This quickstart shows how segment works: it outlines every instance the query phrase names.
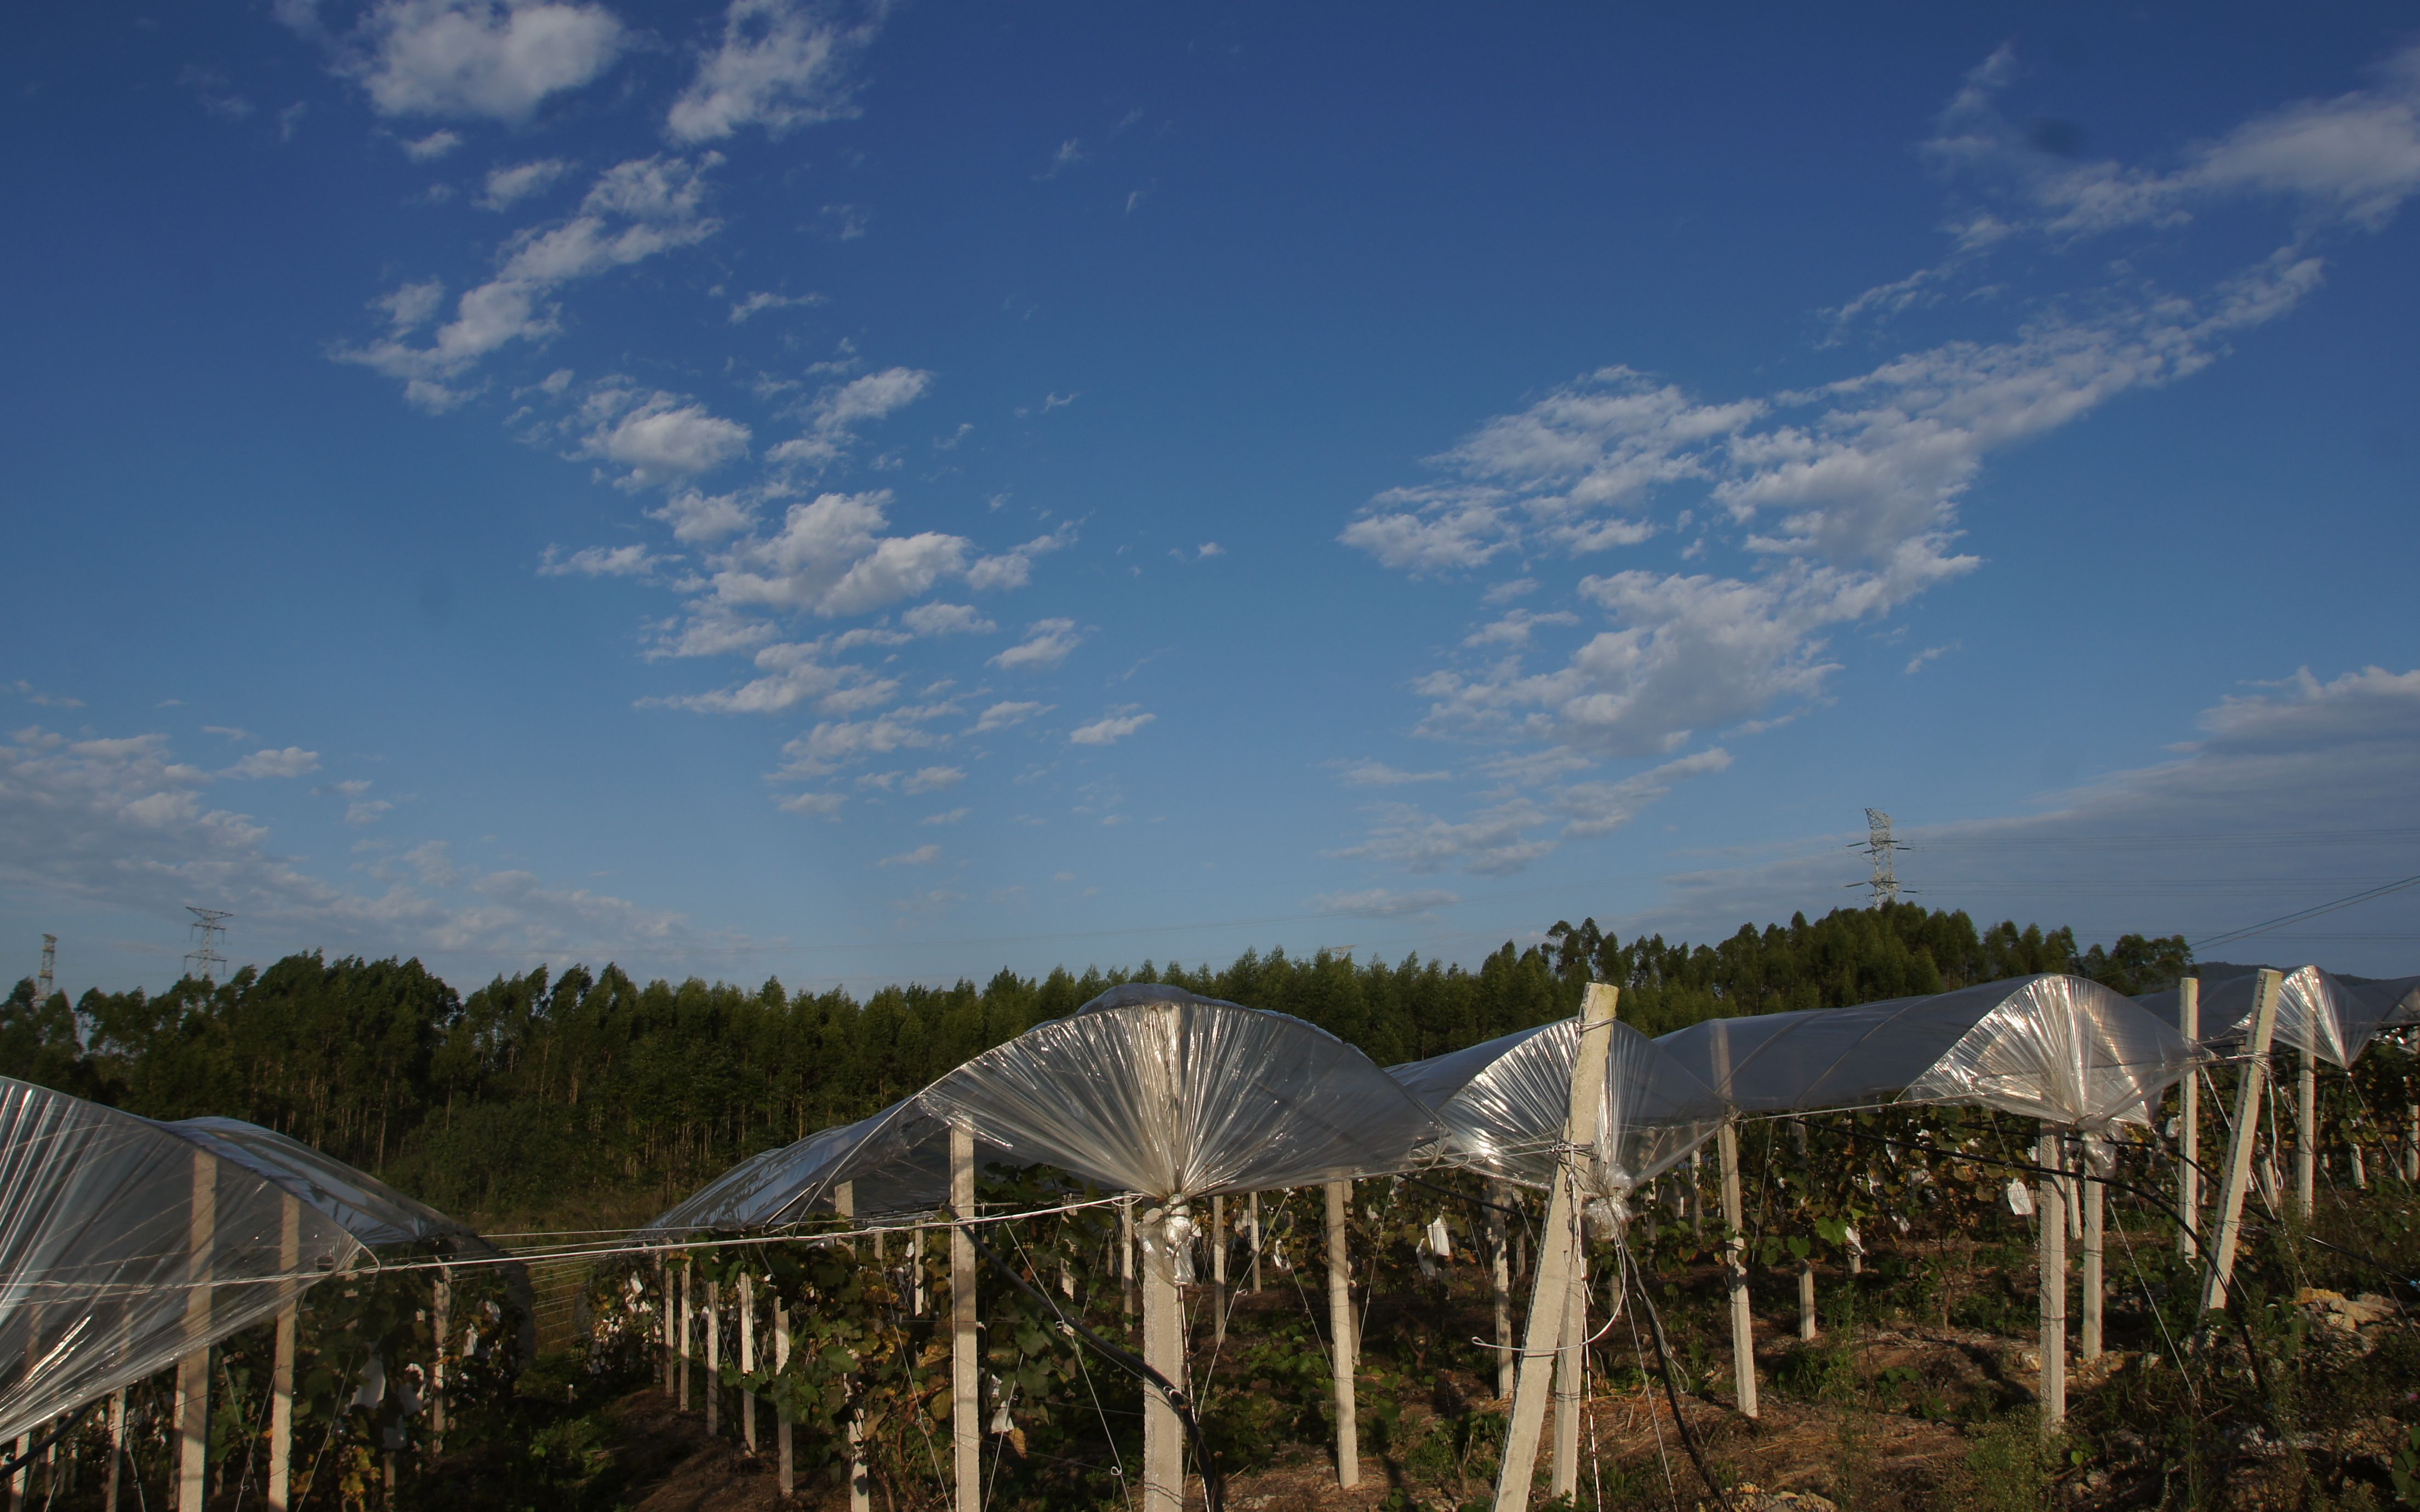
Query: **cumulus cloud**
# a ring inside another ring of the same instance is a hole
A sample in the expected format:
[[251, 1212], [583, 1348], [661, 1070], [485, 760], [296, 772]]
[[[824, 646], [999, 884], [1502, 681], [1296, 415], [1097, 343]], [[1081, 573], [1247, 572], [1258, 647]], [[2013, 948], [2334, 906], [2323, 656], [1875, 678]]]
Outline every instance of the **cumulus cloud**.
[[731, 305], [728, 318], [732, 325], [743, 324], [756, 316], [770, 311], [788, 308], [808, 307], [827, 302], [825, 296], [818, 294], [787, 296], [766, 291], [755, 291]]
[[559, 314], [551, 301], [564, 286], [712, 237], [721, 224], [704, 213], [707, 171], [721, 160], [710, 152], [697, 159], [661, 156], [627, 161], [598, 175], [574, 215], [517, 233], [504, 244], [495, 276], [459, 295], [452, 316], [423, 344], [406, 338], [435, 313], [435, 297], [418, 297], [407, 307], [413, 317], [407, 324], [398, 313], [387, 336], [362, 346], [338, 347], [333, 355], [405, 382], [407, 399], [425, 409], [442, 410], [467, 396], [453, 385], [484, 359], [512, 343], [542, 341], [559, 330]]
[[549, 577], [648, 577], [668, 559], [652, 554], [644, 545], [635, 544], [613, 548], [589, 547], [566, 554], [554, 545], [547, 548], [540, 560], [538, 575]]
[[833, 720], [821, 722], [783, 748], [783, 775], [807, 778], [826, 776], [847, 764], [876, 755], [886, 755], [904, 749], [931, 748], [945, 743], [946, 737], [923, 727], [920, 719], [931, 711], [901, 710], [868, 720]]
[[930, 865], [938, 860], [942, 853], [939, 843], [926, 843], [903, 853], [886, 856], [876, 864], [880, 867]]
[[1078, 727], [1069, 733], [1069, 741], [1076, 745], [1107, 746], [1134, 733], [1156, 719], [1157, 716], [1145, 712], [1135, 712], [1130, 707], [1105, 714], [1103, 718]]
[[716, 597], [729, 605], [807, 610], [825, 616], [860, 613], [924, 593], [942, 578], [963, 572], [972, 546], [960, 536], [926, 532], [908, 536], [884, 535], [892, 495], [886, 490], [852, 495], [827, 493], [789, 507], [782, 530], [768, 538], [741, 541], [719, 563], [712, 582]]
[[619, 414], [599, 422], [583, 440], [582, 453], [628, 468], [620, 485], [628, 487], [647, 486], [714, 471], [746, 455], [752, 433], [746, 424], [713, 415], [705, 406], [660, 391], [643, 396], [613, 390], [608, 397], [615, 408], [628, 405]]
[[544, 192], [569, 171], [570, 165], [562, 160], [550, 158], [511, 165], [500, 165], [488, 172], [478, 204], [490, 210], [502, 211], [525, 199]]
[[675, 538], [685, 543], [709, 543], [752, 530], [757, 518], [753, 505], [740, 494], [707, 495], [694, 489], [675, 492], [662, 507], [649, 512], [651, 517], [670, 525]]
[[1554, 797], [1555, 808], [1568, 818], [1564, 833], [1575, 838], [1603, 835], [1629, 822], [1641, 810], [1668, 794], [1676, 783], [1688, 778], [1726, 770], [1732, 762], [1728, 752], [1719, 747], [1667, 763], [1620, 780], [1577, 783], [1562, 788]]
[[931, 389], [935, 374], [896, 365], [826, 388], [808, 408], [809, 428], [802, 436], [779, 444], [768, 454], [773, 460], [820, 468], [839, 458], [862, 425], [882, 419], [923, 397]]
[[1055, 705], [1038, 702], [1017, 701], [1004, 701], [989, 705], [979, 717], [973, 733], [982, 733], [1016, 726], [1053, 709]]
[[218, 775], [231, 779], [249, 779], [299, 777], [319, 769], [319, 753], [292, 746], [281, 749], [261, 749], [242, 758]]
[[1027, 639], [991, 657], [990, 664], [1004, 670], [1047, 669], [1058, 666], [1081, 642], [1082, 635], [1072, 619], [1050, 618], [1035, 622], [1030, 626]]
[[980, 558], [968, 569], [968, 586], [977, 591], [1002, 591], [1024, 587], [1030, 582], [1033, 559], [1074, 544], [1077, 535], [1073, 525], [1063, 525], [1049, 534], [1030, 540], [1004, 552]]
[[622, 50], [626, 38], [620, 21], [601, 6], [527, 0], [504, 5], [492, 0], [380, 0], [370, 8], [342, 55], [340, 69], [364, 85], [376, 111], [388, 116], [482, 116], [506, 121], [525, 120], [548, 96], [582, 86], [606, 72]]
[[903, 793], [912, 795], [945, 790], [963, 780], [966, 773], [956, 766], [934, 765], [921, 768], [909, 776], [902, 784]]
[[997, 625], [970, 606], [936, 602], [915, 606], [901, 616], [901, 623], [919, 636], [937, 637], [954, 634], [988, 634], [997, 631]]
[[667, 130], [675, 141], [690, 144], [724, 138], [753, 125], [776, 138], [796, 128], [856, 115], [848, 71], [856, 55], [874, 39], [879, 17], [852, 25], [838, 22], [832, 10], [790, 0], [736, 0], [726, 11], [720, 45], [701, 58], [696, 73], [668, 112]]
[[406, 156], [414, 162], [433, 162], [447, 156], [462, 144], [463, 138], [454, 131], [442, 129], [416, 139], [406, 139], [402, 145]]

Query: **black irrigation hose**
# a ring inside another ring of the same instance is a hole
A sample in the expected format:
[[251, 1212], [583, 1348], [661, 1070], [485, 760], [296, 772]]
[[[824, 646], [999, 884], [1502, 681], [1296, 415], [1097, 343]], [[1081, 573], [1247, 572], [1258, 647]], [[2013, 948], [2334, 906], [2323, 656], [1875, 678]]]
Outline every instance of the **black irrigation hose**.
[[[1725, 1489], [1712, 1476], [1695, 1433], [1684, 1415], [1669, 1361], [1669, 1351], [1665, 1333], [1644, 1275], [1630, 1262], [1623, 1267], [1647, 1313], [1655, 1348], [1657, 1367], [1672, 1409], [1678, 1431], [1697, 1471], [1725, 1512], [1735, 1512]], [[1623, 1258], [1628, 1261], [1626, 1246]]]
[[24, 1454], [0, 1464], [0, 1480], [14, 1475], [71, 1431], [101, 1399], [95, 1396], [75, 1409], [51, 1431], [33, 1443]]
[[1140, 1357], [1107, 1340], [1079, 1319], [1070, 1318], [1047, 1293], [1030, 1283], [985, 1242], [976, 1227], [970, 1225], [964, 1229], [978, 1253], [1001, 1275], [1024, 1294], [1047, 1306], [1063, 1327], [1094, 1347], [1101, 1355], [1159, 1392], [1178, 1416], [1192, 1444], [1203, 1481], [1206, 1512], [1224, 1512], [1224, 1476], [1206, 1446], [1192, 1401], [1185, 1393]]

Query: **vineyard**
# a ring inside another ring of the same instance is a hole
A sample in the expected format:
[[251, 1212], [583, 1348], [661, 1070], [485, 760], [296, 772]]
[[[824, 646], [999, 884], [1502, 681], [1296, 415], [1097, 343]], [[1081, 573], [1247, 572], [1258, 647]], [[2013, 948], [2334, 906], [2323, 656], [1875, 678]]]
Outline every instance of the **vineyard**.
[[[1617, 995], [1591, 991], [1586, 1014], [1388, 1071], [1307, 1024], [1159, 987], [1127, 988], [996, 1047], [873, 1117], [752, 1157], [635, 1231], [473, 1234], [322, 1156], [315, 1192], [357, 1180], [345, 1222], [388, 1196], [432, 1221], [295, 1298], [293, 1237], [249, 1276], [239, 1239], [213, 1241], [219, 1297], [246, 1282], [285, 1288], [279, 1326], [229, 1328], [206, 1353], [209, 1390], [148, 1372], [19, 1443], [18, 1492], [42, 1506], [528, 1507], [1388, 1506], [1889, 1507], [2374, 1506], [2420, 1504], [2420, 1343], [2405, 1307], [2420, 1258], [2414, 1060], [2383, 1012], [2334, 1042], [2269, 973], [2252, 1042], [2211, 1054], [2102, 987], [2051, 976], [1873, 1006], [1709, 1022], [1653, 1040], [1601, 1015]], [[1947, 1010], [1959, 1049], [1873, 1073], [1909, 1096], [1867, 1097], [1788, 1033], [1853, 1029], [1900, 1056]], [[1761, 1091], [1745, 1071], [1771, 1044], [1799, 1045], [1770, 1074], [1798, 1091]], [[2033, 1028], [2005, 1013], [2017, 1001], [2064, 1007]], [[1791, 1096], [1848, 1105], [1759, 1111]], [[70, 1327], [41, 1364], [83, 1348]]]

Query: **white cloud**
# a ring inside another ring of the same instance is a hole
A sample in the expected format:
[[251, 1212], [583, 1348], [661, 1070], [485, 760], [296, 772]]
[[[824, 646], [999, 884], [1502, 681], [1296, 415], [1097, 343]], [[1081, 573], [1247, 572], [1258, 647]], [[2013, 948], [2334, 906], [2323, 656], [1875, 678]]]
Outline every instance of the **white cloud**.
[[753, 661], [764, 674], [737, 687], [657, 701], [673, 706], [711, 713], [775, 713], [806, 700], [826, 698], [845, 687], [851, 677], [862, 675], [861, 669], [832, 665], [822, 659], [826, 649], [820, 642], [781, 642], [759, 648]]
[[992, 704], [984, 711], [974, 728], [974, 733], [983, 733], [1016, 726], [1051, 710], [1055, 705], [1035, 702], [1006, 701]]
[[365, 86], [376, 110], [386, 116], [484, 116], [507, 121], [524, 120], [549, 96], [586, 85], [607, 71], [623, 48], [624, 28], [612, 12], [598, 6], [532, 0], [504, 5], [492, 0], [380, 0], [369, 10], [339, 66]]
[[395, 808], [394, 803], [381, 799], [364, 799], [349, 804], [346, 814], [347, 822], [356, 825], [365, 825], [376, 823], [382, 815]]
[[2037, 151], [2025, 133], [2000, 112], [1998, 98], [2017, 77], [2013, 51], [2004, 47], [1975, 70], [1945, 114], [1927, 154], [1945, 165], [1990, 171], [2013, 184], [2017, 204], [1988, 220], [1995, 239], [2024, 229], [2057, 237], [2095, 235], [2132, 225], [2173, 226], [2190, 221], [2196, 208], [2238, 197], [2269, 197], [2289, 201], [2307, 219], [2378, 230], [2420, 189], [2420, 47], [2406, 47], [2376, 70], [2375, 85], [2330, 99], [2303, 100], [2246, 120], [2217, 138], [2193, 147], [2172, 169], [2130, 166], [2112, 161], [2072, 162]]
[[1370, 918], [1397, 918], [1424, 913], [1461, 902], [1458, 894], [1440, 889], [1428, 889], [1399, 893], [1384, 888], [1321, 894], [1311, 904], [1317, 912]]
[[[408, 327], [360, 347], [340, 347], [333, 355], [406, 382], [408, 399], [424, 409], [444, 409], [467, 395], [450, 385], [484, 359], [515, 341], [542, 341], [559, 330], [558, 312], [548, 302], [563, 286], [705, 239], [720, 230], [720, 223], [702, 213], [706, 189], [704, 174], [721, 160], [711, 152], [696, 160], [669, 157], [630, 160], [607, 170], [597, 178], [575, 214], [551, 224], [524, 230], [506, 240], [496, 276], [460, 295], [452, 318], [439, 327], [426, 347], [404, 341]], [[413, 305], [415, 326], [434, 309]]]
[[1349, 786], [1389, 786], [1448, 779], [1451, 774], [1443, 770], [1419, 772], [1401, 770], [1373, 758], [1354, 762], [1335, 764], [1340, 769], [1340, 780]]
[[743, 324], [757, 315], [769, 311], [789, 308], [809, 307], [828, 302], [825, 296], [818, 294], [786, 296], [766, 291], [757, 291], [732, 304], [728, 317], [731, 324]]
[[1489, 645], [1527, 646], [1532, 629], [1539, 625], [1569, 626], [1580, 624], [1578, 616], [1567, 611], [1535, 613], [1514, 609], [1496, 621], [1484, 625], [1465, 639], [1464, 645], [1475, 647]]
[[1629, 822], [1639, 810], [1667, 795], [1675, 784], [1691, 777], [1726, 770], [1731, 763], [1730, 755], [1721, 748], [1713, 748], [1616, 781], [1578, 783], [1563, 788], [1554, 795], [1554, 807], [1569, 819], [1563, 833], [1575, 838], [1604, 835]]
[[921, 768], [908, 777], [902, 785], [902, 792], [910, 795], [915, 795], [945, 790], [963, 780], [966, 774], [962, 769], [953, 766], [935, 765]]
[[1553, 851], [1555, 842], [1525, 834], [1546, 820], [1544, 812], [1526, 797], [1502, 798], [1464, 822], [1448, 821], [1406, 803], [1373, 806], [1369, 839], [1336, 853], [1339, 856], [1379, 860], [1419, 875], [1454, 866], [1481, 876], [1514, 872]]
[[966, 807], [960, 807], [953, 810], [938, 812], [925, 816], [918, 822], [924, 825], [944, 825], [958, 823], [970, 815], [972, 809]]
[[712, 415], [701, 403], [683, 403], [677, 396], [659, 391], [643, 398], [617, 418], [599, 423], [585, 438], [582, 454], [602, 458], [629, 469], [620, 483], [630, 487], [648, 486], [715, 470], [746, 455], [752, 432], [743, 424]]
[[901, 616], [901, 623], [919, 636], [936, 637], [953, 634], [988, 634], [997, 631], [997, 625], [970, 606], [936, 602], [915, 606]]
[[926, 843], [906, 852], [884, 857], [876, 864], [882, 867], [931, 865], [939, 858], [942, 850], [938, 843]]
[[[2400, 856], [2420, 818], [2420, 673], [2371, 668], [2322, 681], [2306, 671], [2220, 702], [2198, 716], [2199, 738], [2177, 748], [2173, 759], [2125, 769], [2042, 799], [2043, 812], [1932, 825], [1902, 808], [1897, 833], [1917, 847], [1900, 861], [1900, 874], [1932, 907], [1965, 908], [1980, 919], [2013, 918], [2075, 926], [2081, 939], [2108, 941], [2122, 932], [2202, 938], [2349, 895], [2367, 884], [2409, 874]], [[1730, 933], [1741, 918], [1776, 918], [1834, 906], [1863, 875], [1864, 859], [1846, 851], [1847, 833], [1807, 837], [1729, 865], [1666, 877], [1668, 900], [1624, 929]], [[2420, 898], [2407, 891], [2202, 953], [2208, 957], [2293, 965], [2317, 959], [2333, 969], [2387, 976], [2409, 970], [2407, 941], [2420, 922]]]
[[542, 555], [538, 570], [539, 576], [553, 577], [578, 576], [592, 577], [647, 577], [669, 559], [651, 554], [644, 545], [635, 544], [609, 549], [601, 547], [588, 547], [566, 555], [557, 547], [550, 546]]
[[1960, 643], [1954, 641], [1947, 644], [1925, 648], [1911, 657], [1903, 670], [1910, 676], [1931, 662], [1960, 649]]
[[926, 710], [903, 710], [861, 721], [841, 720], [818, 722], [804, 735], [792, 740], [783, 748], [783, 775], [809, 778], [826, 776], [846, 764], [875, 755], [886, 755], [902, 749], [929, 748], [945, 743], [946, 737], [923, 728], [918, 719]]
[[824, 390], [809, 408], [809, 430], [801, 437], [781, 443], [768, 454], [773, 460], [820, 467], [838, 459], [861, 425], [883, 419], [923, 397], [931, 389], [935, 374], [895, 365]]
[[670, 525], [675, 539], [687, 543], [709, 543], [753, 529], [756, 517], [753, 506], [739, 494], [707, 495], [692, 489], [675, 493], [662, 507], [649, 512], [651, 517]]
[[691, 144], [727, 137], [751, 125], [777, 137], [796, 128], [856, 115], [847, 71], [852, 59], [873, 39], [880, 15], [854, 27], [837, 23], [829, 10], [790, 0], [737, 0], [727, 8], [720, 45], [701, 60], [696, 74], [668, 112], [667, 130], [675, 141]]
[[1049, 534], [1030, 540], [1002, 553], [980, 558], [968, 569], [969, 587], [980, 592], [1011, 590], [1023, 587], [1030, 583], [1032, 559], [1072, 545], [1077, 537], [1074, 526], [1066, 523]]
[[1057, 666], [1081, 642], [1082, 636], [1072, 619], [1051, 618], [1032, 623], [1027, 639], [990, 658], [990, 664], [1005, 670], [1046, 669]]
[[1154, 714], [1121, 710], [1106, 715], [1100, 719], [1076, 728], [1068, 734], [1070, 742], [1077, 745], [1107, 746], [1134, 733], [1157, 718]]
[[778, 800], [778, 807], [786, 811], [819, 817], [835, 817], [846, 800], [844, 795], [822, 792], [806, 792], [788, 796]]
[[483, 192], [478, 203], [489, 210], [502, 211], [524, 199], [544, 192], [569, 171], [570, 164], [559, 159], [544, 159], [512, 165], [500, 165], [491, 169], [486, 177]]
[[36, 727], [0, 742], [0, 882], [28, 897], [117, 908], [165, 922], [194, 901], [234, 910], [238, 933], [231, 955], [259, 959], [309, 947], [366, 956], [417, 955], [448, 971], [493, 972], [503, 963], [578, 953], [635, 963], [648, 951], [688, 953], [710, 947], [677, 916], [592, 892], [549, 888], [525, 872], [488, 872], [450, 860], [442, 845], [418, 845], [377, 891], [356, 891], [306, 871], [250, 816], [203, 806], [194, 791], [207, 775], [176, 760], [163, 734], [75, 741]]
[[418, 139], [407, 139], [403, 144], [403, 149], [410, 160], [416, 162], [433, 162], [448, 155], [460, 146], [463, 140], [459, 134], [450, 130], [442, 129]]
[[[41, 691], [26, 680], [20, 679], [6, 686], [7, 690], [14, 692], [35, 705], [66, 708], [81, 708], [85, 706], [84, 701], [70, 697]], [[170, 700], [168, 703], [173, 704], [180, 701]], [[216, 733], [219, 727], [209, 727]]]
[[218, 775], [231, 779], [249, 779], [299, 777], [318, 769], [318, 753], [294, 747], [281, 749], [260, 749], [241, 759]]

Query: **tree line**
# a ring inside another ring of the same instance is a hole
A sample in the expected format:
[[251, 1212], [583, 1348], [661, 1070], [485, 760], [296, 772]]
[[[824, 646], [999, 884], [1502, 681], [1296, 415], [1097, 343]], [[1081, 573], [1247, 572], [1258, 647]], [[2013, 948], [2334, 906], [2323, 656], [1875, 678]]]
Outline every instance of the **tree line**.
[[1966, 914], [1891, 903], [1740, 932], [1714, 945], [1606, 936], [1592, 920], [1559, 921], [1537, 946], [1507, 944], [1472, 968], [1408, 956], [1399, 963], [1249, 950], [1227, 965], [1059, 968], [1036, 980], [1003, 969], [983, 984], [887, 986], [866, 996], [690, 980], [639, 982], [613, 964], [502, 975], [465, 996], [417, 962], [296, 954], [218, 983], [186, 978], [163, 992], [37, 995], [26, 980], [0, 1006], [0, 1071], [153, 1118], [230, 1115], [275, 1129], [374, 1172], [438, 1207], [487, 1224], [611, 1227], [642, 1219], [749, 1154], [868, 1114], [920, 1088], [969, 1058], [1124, 981], [1153, 980], [1308, 1020], [1388, 1064], [1432, 1056], [1574, 1013], [1590, 979], [1622, 986], [1621, 1016], [1652, 1036], [1713, 1016], [1843, 1006], [2044, 971], [2077, 971], [2132, 995], [2166, 985], [2191, 964], [2183, 939], [2132, 936], [2079, 953], [2071, 931], [2002, 923], [1979, 930]]

